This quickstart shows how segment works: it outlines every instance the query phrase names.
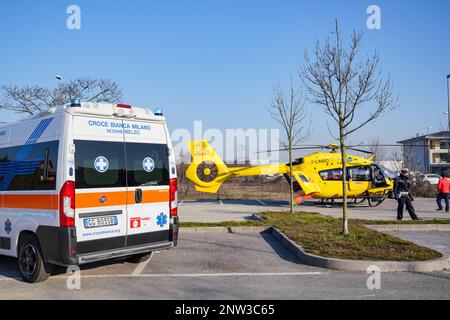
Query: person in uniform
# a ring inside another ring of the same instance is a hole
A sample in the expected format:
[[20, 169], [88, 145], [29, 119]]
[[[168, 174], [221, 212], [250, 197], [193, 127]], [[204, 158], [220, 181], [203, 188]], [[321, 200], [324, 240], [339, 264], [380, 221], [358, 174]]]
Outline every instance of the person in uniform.
[[395, 179], [394, 186], [394, 194], [395, 198], [398, 202], [397, 215], [397, 220], [403, 220], [403, 213], [405, 205], [412, 220], [422, 220], [416, 216], [415, 210], [412, 203], [413, 199], [411, 192], [411, 185], [408, 176], [409, 170], [405, 168], [401, 170], [401, 174]]

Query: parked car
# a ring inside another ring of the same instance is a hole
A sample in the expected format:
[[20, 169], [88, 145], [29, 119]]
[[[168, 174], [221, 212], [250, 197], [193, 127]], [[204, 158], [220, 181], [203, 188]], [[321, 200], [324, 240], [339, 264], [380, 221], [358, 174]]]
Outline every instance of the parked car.
[[422, 176], [421, 179], [424, 183], [429, 183], [431, 185], [437, 185], [439, 181], [440, 178], [441, 180], [441, 176], [437, 174], [426, 174]]

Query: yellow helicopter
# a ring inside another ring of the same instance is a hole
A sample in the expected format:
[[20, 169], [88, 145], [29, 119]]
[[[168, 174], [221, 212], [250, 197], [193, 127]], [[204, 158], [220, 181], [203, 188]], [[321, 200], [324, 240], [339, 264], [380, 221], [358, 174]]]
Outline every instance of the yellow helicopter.
[[[333, 201], [342, 198], [342, 180], [341, 155], [335, 151], [339, 149], [338, 145], [333, 144], [328, 146], [315, 146], [299, 147], [294, 149], [329, 149], [329, 152], [319, 152], [297, 159], [293, 163], [294, 191], [296, 195], [294, 201], [298, 205], [309, 199], [320, 199], [324, 201]], [[276, 175], [284, 175], [289, 182], [289, 174], [290, 168], [289, 164], [280, 164], [244, 167], [228, 167], [216, 153], [208, 141], [200, 140], [187, 142], [191, 153], [192, 161], [186, 172], [186, 177], [194, 184], [197, 191], [208, 193], [217, 193], [222, 184], [233, 177]], [[354, 203], [361, 203], [367, 200], [370, 206], [380, 205], [387, 197], [391, 196], [393, 188], [393, 181], [386, 177], [382, 169], [373, 162], [375, 155], [370, 152], [352, 147], [347, 148], [351, 150], [372, 154], [369, 158], [352, 155], [347, 155], [347, 191], [348, 197], [353, 199]]]

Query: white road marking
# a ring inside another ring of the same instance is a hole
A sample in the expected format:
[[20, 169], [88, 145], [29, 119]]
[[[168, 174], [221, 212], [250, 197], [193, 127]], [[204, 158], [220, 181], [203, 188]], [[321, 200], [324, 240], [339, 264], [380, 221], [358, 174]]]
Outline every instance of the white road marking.
[[266, 206], [266, 205], [263, 201], [259, 200], [255, 200], [261, 204], [261, 205]]
[[135, 269], [132, 273], [131, 275], [133, 276], [137, 276], [140, 275], [151, 260], [154, 255], [154, 251], [153, 253], [152, 251], [150, 257], [146, 261], [139, 263]]
[[358, 295], [354, 297], [356, 298], [365, 298], [376, 297], [376, 295], [374, 294], [371, 294], [367, 295]]
[[181, 206], [184, 202], [184, 200], [181, 200], [178, 205], [180, 205]]
[[[95, 278], [131, 278], [135, 277], [142, 278], [162, 278], [166, 277], [179, 278], [191, 278], [214, 277], [261, 277], [284, 276], [311, 276], [327, 274], [327, 272], [281, 272], [279, 273], [209, 273], [187, 274], [139, 274], [135, 275], [131, 274], [121, 274], [85, 275], [81, 275], [81, 277], [86, 279]], [[67, 279], [70, 275], [62, 275], [60, 276], [54, 276], [49, 278], [49, 280], [56, 279]], [[21, 280], [21, 278], [8, 278], [0, 278], [0, 281], [6, 281]]]

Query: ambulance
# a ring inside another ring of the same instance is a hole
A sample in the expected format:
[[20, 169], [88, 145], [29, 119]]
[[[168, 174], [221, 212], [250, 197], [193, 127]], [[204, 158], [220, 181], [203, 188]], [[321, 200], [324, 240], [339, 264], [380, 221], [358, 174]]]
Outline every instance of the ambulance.
[[67, 105], [55, 107], [15, 123], [0, 126], [0, 254], [17, 258], [19, 271], [26, 282], [33, 283], [44, 281], [51, 275], [54, 266], [72, 266], [121, 257], [137, 263], [148, 260], [152, 251], [167, 249], [177, 246], [178, 230], [177, 201], [177, 177], [175, 157], [165, 119], [161, 111], [135, 107], [123, 104], [84, 102], [74, 99]]

